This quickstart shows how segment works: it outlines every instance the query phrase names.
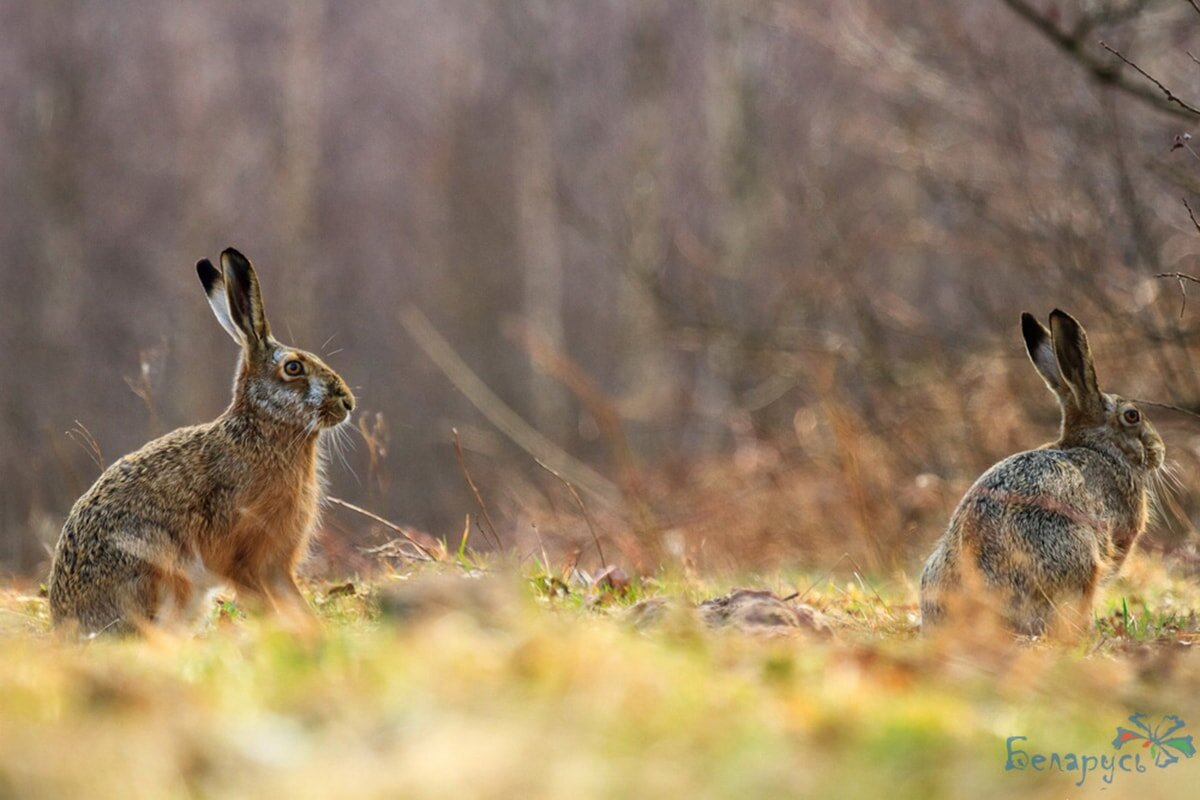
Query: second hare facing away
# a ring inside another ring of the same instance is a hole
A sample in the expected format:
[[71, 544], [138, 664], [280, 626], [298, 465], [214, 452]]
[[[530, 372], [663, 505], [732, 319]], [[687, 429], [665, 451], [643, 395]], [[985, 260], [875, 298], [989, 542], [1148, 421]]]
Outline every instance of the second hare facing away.
[[75, 624], [83, 633], [134, 629], [153, 624], [191, 624], [203, 613], [212, 588], [225, 584], [286, 614], [308, 614], [307, 604], [295, 582], [294, 569], [306, 551], [318, 512], [323, 475], [319, 434], [348, 420], [355, 399], [343, 379], [315, 355], [280, 343], [271, 334], [256, 273], [246, 257], [231, 248], [222, 251], [220, 272], [206, 259], [196, 264], [199, 277], [217, 320], [242, 348], [230, 405], [215, 421], [173, 431], [112, 464], [72, 508], [56, 548], [49, 583], [49, 601], [55, 624]]
[[985, 472], [965, 494], [924, 568], [921, 583], [922, 626], [926, 628], [963, 616], [969, 606], [989, 608], [1017, 632], [1034, 635], [1052, 632], [1069, 636], [1089, 628], [1093, 597], [1099, 585], [1116, 574], [1147, 522], [1148, 482], [1163, 463], [1165, 451], [1161, 437], [1132, 401], [1099, 390], [1085, 330], [1075, 319], [1058, 309], [1051, 313], [1049, 331], [1028, 313], [1022, 315], [1022, 331], [1030, 360], [1061, 405], [1062, 419], [1058, 441], [1008, 457]]

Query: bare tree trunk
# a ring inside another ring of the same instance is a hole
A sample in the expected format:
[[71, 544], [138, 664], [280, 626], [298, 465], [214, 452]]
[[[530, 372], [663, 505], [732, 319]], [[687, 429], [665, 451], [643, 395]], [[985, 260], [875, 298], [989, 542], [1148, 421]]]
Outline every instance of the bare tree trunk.
[[317, 177], [320, 155], [320, 115], [323, 99], [321, 88], [322, 67], [322, 34], [325, 5], [323, 0], [301, 0], [288, 5], [287, 39], [282, 58], [282, 84], [284, 97], [282, 131], [284, 137], [281, 158], [279, 196], [283, 263], [287, 268], [288, 280], [284, 287], [289, 318], [299, 327], [310, 328], [317, 306], [316, 292], [321, 272], [318, 255], [315, 251], [317, 217], [316, 213]]
[[620, 286], [618, 315], [624, 353], [621, 408], [624, 415], [645, 419], [653, 417], [673, 400], [664, 334], [650, 287], [656, 279], [668, 249], [663, 194], [666, 173], [664, 158], [669, 120], [663, 95], [667, 68], [667, 21], [663, 9], [645, 10], [639, 19], [629, 76], [632, 101], [632, 181], [623, 207], [629, 231], [625, 265], [627, 277]]
[[[563, 269], [558, 210], [555, 194], [555, 151], [553, 143], [553, 113], [547, 89], [540, 84], [520, 95], [516, 111], [518, 137], [516, 159], [516, 190], [519, 222], [518, 241], [524, 280], [523, 306], [524, 314], [534, 332], [559, 352], [565, 351], [563, 313]], [[535, 426], [550, 439], [561, 443], [569, 434], [569, 408], [565, 391], [555, 379], [535, 368], [530, 383], [531, 408]]]

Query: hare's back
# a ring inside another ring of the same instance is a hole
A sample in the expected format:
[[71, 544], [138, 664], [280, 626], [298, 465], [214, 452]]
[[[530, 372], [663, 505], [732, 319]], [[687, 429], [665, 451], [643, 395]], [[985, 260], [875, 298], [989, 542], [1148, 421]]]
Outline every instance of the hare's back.
[[1088, 487], [1087, 472], [1069, 450], [1043, 449], [1015, 454], [996, 464], [981, 476], [963, 497], [951, 520], [947, 538], [954, 542], [973, 542], [972, 549], [981, 555], [996, 550], [1008, 550], [1020, 540], [1036, 540], [1025, 544], [1038, 548], [1037, 540], [1063, 537], [1072, 528], [1100, 513], [1095, 493]]
[[967, 499], [973, 494], [994, 494], [998, 497], [1028, 498], [1051, 497], [1061, 498], [1080, 497], [1087, 493], [1088, 453], [1079, 449], [1062, 450], [1046, 446], [1043, 450], [1029, 450], [1017, 453], [996, 464], [978, 479], [967, 493]]
[[1113, 513], [1106, 488], [1111, 477], [1105, 470], [1104, 457], [1083, 449], [1058, 449], [1048, 448], [1016, 454], [998, 463], [981, 476], [964, 497], [952, 519], [950, 530], [957, 540], [973, 542], [978, 557], [984, 564], [1003, 562], [1016, 557], [1018, 551], [1037, 561], [1055, 563], [1072, 572], [1079, 568], [1078, 560], [1090, 558], [1091, 543], [1099, 532], [1107, 529]]
[[1132, 480], [1128, 467], [1118, 459], [1087, 447], [1059, 448], [1048, 447], [1015, 454], [995, 465], [980, 477], [964, 497], [963, 505], [977, 498], [989, 498], [1003, 503], [1037, 505], [1060, 513], [1108, 516], [1121, 514], [1128, 503], [1128, 490]]
[[216, 464], [221, 447], [209, 425], [177, 429], [111, 464], [73, 507], [66, 528], [104, 530], [128, 524], [131, 520], [171, 528], [177, 527], [180, 520], [211, 505]]

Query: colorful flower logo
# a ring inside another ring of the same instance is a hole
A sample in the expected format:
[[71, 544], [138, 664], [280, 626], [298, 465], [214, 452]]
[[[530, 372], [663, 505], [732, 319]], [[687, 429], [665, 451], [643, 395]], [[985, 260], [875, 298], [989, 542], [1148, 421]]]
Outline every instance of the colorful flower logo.
[[1162, 768], [1177, 762], [1180, 755], [1190, 759], [1196, 752], [1192, 735], [1179, 735], [1186, 723], [1176, 715], [1168, 715], [1152, 728], [1145, 721], [1146, 713], [1136, 713], [1128, 718], [1138, 730], [1118, 727], [1113, 744], [1114, 749], [1120, 749], [1128, 742], [1140, 740], [1143, 748], [1148, 748], [1156, 766]]

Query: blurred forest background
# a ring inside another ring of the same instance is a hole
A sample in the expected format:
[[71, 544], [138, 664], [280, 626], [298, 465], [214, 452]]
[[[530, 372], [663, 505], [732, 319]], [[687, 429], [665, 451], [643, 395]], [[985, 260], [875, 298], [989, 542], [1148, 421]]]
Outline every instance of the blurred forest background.
[[[159, 433], [216, 416], [227, 404], [236, 353], [205, 305], [192, 265], [232, 244], [256, 261], [277, 335], [323, 353], [360, 395], [358, 448], [331, 462], [332, 494], [457, 545], [467, 515], [480, 516], [453, 449], [452, 426], [503, 547], [598, 563], [591, 526], [611, 559], [642, 569], [670, 561], [695, 569], [754, 569], [779, 562], [916, 569], [966, 486], [995, 459], [1053, 438], [1058, 410], [1024, 357], [1017, 315], [1065, 307], [1088, 325], [1105, 389], [1184, 406], [1200, 406], [1200, 300], [1180, 314], [1179, 286], [1155, 273], [1199, 270], [1200, 236], [1180, 198], [1200, 199], [1200, 158], [1190, 141], [1200, 94], [1200, 15], [1191, 0], [668, 0], [134, 3], [0, 0], [0, 534], [0, 571], [39, 575], [69, 507], [100, 471], [81, 442], [89, 430], [107, 463]], [[1195, 420], [1150, 408], [1184, 477], [1146, 546], [1190, 553], [1200, 448]], [[386, 532], [336, 506], [327, 512], [316, 567], [344, 568]], [[1177, 103], [1099, 44], [1101, 39], [1180, 95]]]

